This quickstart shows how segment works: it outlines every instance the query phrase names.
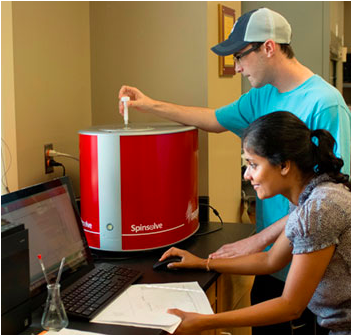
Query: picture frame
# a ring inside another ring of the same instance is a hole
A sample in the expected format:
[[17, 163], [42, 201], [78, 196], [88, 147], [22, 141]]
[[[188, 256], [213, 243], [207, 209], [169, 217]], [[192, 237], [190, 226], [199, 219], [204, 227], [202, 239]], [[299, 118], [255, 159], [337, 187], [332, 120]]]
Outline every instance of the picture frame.
[[[219, 43], [220, 43], [227, 39], [231, 32], [235, 21], [235, 10], [220, 4], [218, 5], [219, 23]], [[235, 63], [232, 54], [227, 56], [219, 56], [219, 76], [231, 76], [235, 75]]]

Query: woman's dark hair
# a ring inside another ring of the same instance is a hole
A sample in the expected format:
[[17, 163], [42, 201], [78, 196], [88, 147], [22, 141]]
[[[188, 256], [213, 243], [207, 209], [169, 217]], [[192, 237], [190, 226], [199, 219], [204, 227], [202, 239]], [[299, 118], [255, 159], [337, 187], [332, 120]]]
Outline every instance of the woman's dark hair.
[[350, 185], [349, 176], [340, 172], [344, 162], [334, 154], [334, 147], [336, 143], [329, 131], [321, 129], [315, 130], [311, 130], [297, 117], [290, 112], [278, 111], [262, 116], [249, 125], [245, 130], [242, 137], [243, 141], [243, 147], [259, 156], [266, 158], [273, 165], [280, 165], [287, 161], [293, 161], [305, 176], [316, 176], [326, 173], [337, 183], [342, 183], [350, 189]]

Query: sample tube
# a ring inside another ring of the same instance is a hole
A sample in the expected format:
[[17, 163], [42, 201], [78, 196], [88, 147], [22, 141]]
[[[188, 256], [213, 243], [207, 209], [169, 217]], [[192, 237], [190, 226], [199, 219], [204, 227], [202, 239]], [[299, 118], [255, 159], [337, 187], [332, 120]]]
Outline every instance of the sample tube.
[[123, 102], [124, 108], [124, 123], [127, 128], [128, 125], [128, 112], [127, 101], [131, 100], [129, 99], [131, 98], [127, 96], [123, 96], [122, 98], [121, 96], [121, 101]]

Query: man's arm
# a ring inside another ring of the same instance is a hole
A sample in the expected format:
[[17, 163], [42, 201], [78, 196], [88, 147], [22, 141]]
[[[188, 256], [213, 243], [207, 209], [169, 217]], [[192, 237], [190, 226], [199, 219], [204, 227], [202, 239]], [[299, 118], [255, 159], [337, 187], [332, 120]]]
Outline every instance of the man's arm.
[[232, 243], [226, 244], [221, 247], [215, 252], [209, 255], [212, 259], [221, 258], [226, 258], [252, 254], [263, 250], [269, 245], [276, 241], [276, 240], [284, 229], [285, 225], [287, 221], [288, 215], [277, 221], [265, 229], [258, 233], [245, 239]]
[[[194, 126], [205, 131], [218, 133], [226, 131], [226, 129], [220, 125], [216, 118], [214, 109], [202, 107], [198, 107], [184, 106], [161, 101], [155, 100], [148, 97], [136, 88], [127, 86], [123, 86], [120, 90], [119, 95], [119, 100], [123, 96], [130, 96], [130, 101], [126, 103], [129, 108], [131, 107], [144, 112], [148, 112], [166, 119], [187, 125]], [[122, 116], [123, 114], [123, 106], [120, 102], [119, 107], [119, 111]]]

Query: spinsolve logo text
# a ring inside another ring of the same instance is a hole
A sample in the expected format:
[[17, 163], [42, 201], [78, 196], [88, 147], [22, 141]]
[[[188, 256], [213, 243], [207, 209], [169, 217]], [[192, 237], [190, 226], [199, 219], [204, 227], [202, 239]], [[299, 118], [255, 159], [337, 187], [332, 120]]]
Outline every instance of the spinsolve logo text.
[[163, 223], [155, 223], [151, 225], [141, 225], [143, 224], [137, 225], [132, 225], [131, 228], [131, 232], [136, 233], [150, 231], [159, 230], [163, 229]]
[[83, 227], [90, 229], [92, 229], [92, 224], [86, 221], [81, 220]]

